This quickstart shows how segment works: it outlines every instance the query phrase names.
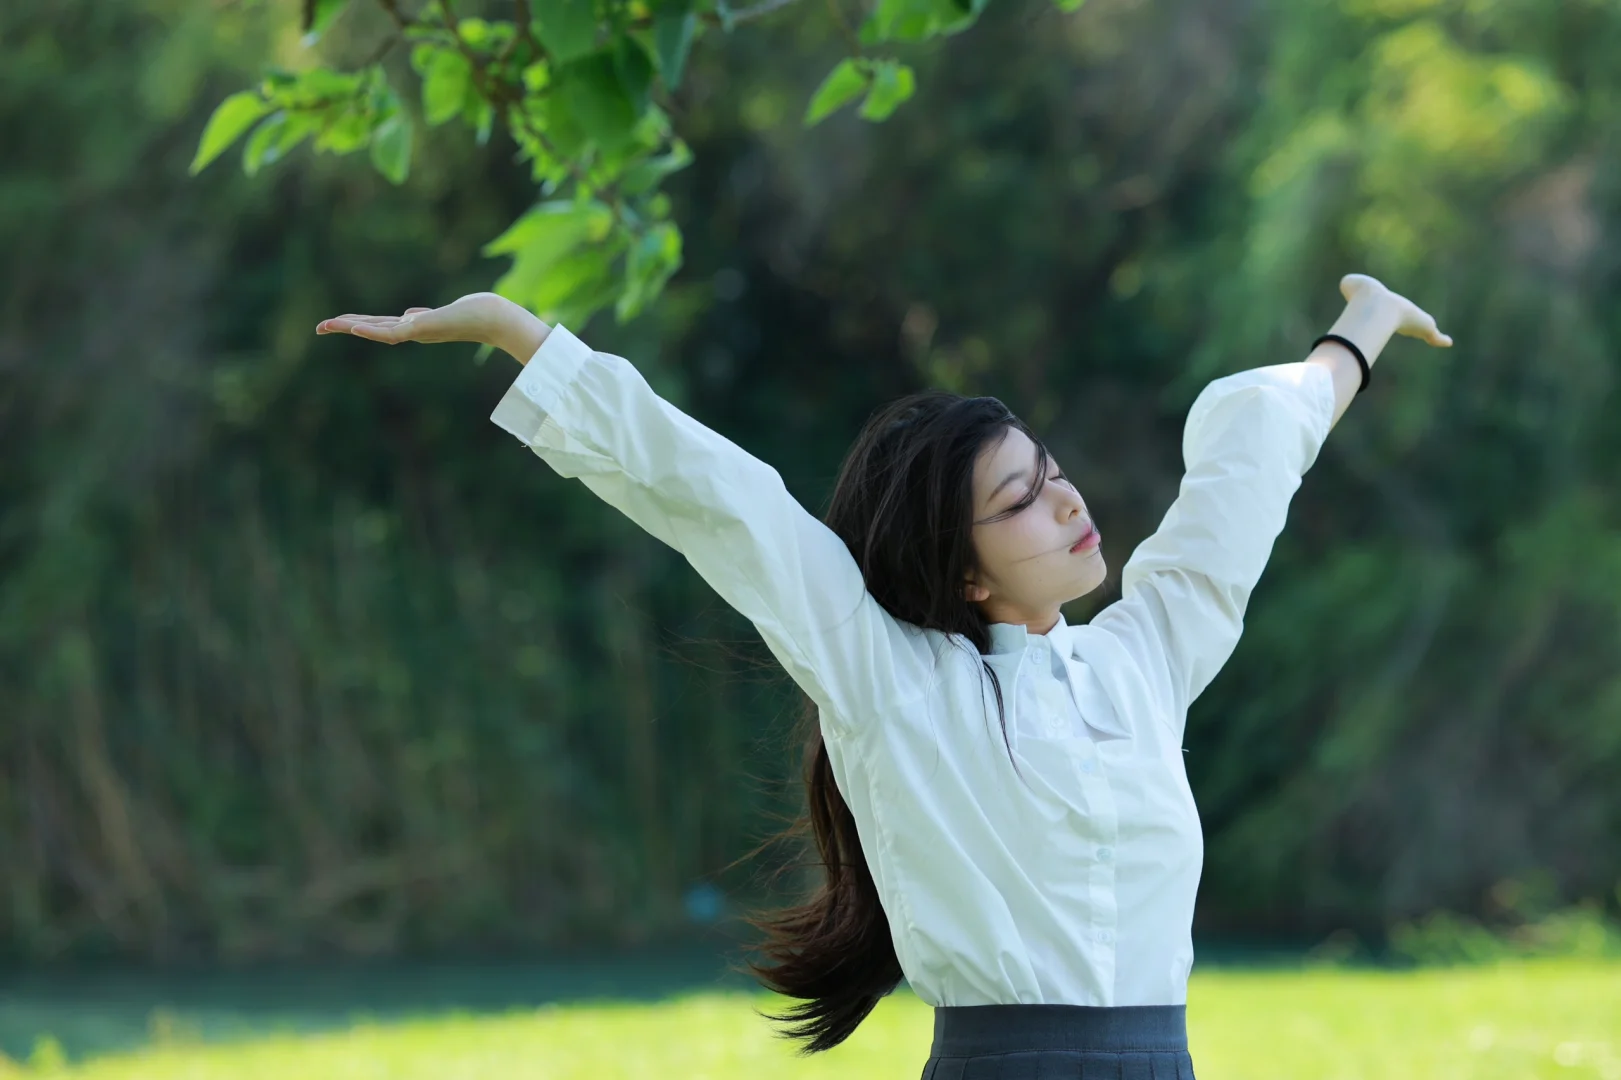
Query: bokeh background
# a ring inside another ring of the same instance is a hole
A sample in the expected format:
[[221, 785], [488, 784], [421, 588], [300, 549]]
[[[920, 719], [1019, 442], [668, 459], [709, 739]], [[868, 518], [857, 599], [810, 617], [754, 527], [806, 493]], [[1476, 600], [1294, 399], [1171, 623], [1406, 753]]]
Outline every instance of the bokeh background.
[[[501, 132], [483, 147], [457, 125], [429, 133], [400, 188], [357, 161], [299, 153], [249, 179], [228, 159], [193, 179], [186, 171], [211, 108], [267, 67], [366, 54], [382, 14], [357, 5], [312, 54], [300, 41], [297, 4], [215, 0], [10, 0], [0, 8], [0, 1045], [0, 1071], [49, 1071], [185, 1032], [254, 1031], [257, 1017], [342, 1028], [354, 1008], [385, 1015], [734, 988], [740, 911], [787, 895], [767, 875], [785, 856], [742, 858], [796, 809], [795, 695], [746, 626], [675, 556], [548, 469], [486, 420], [517, 366], [460, 346], [390, 348], [312, 334], [318, 319], [348, 311], [393, 312], [488, 287], [507, 266], [479, 251], [537, 197]], [[1420, 302], [1459, 343], [1444, 353], [1398, 340], [1305, 481], [1232, 661], [1190, 715], [1187, 762], [1209, 844], [1196, 928], [1209, 960], [1354, 969], [1579, 957], [1588, 1034], [1527, 1034], [1525, 1061], [1474, 1045], [1478, 1075], [1621, 1075], [1621, 427], [1614, 419], [1621, 358], [1621, 4], [1592, 0], [1092, 0], [1071, 16], [1035, 0], [997, 0], [977, 28], [914, 54], [920, 93], [882, 126], [846, 114], [805, 131], [804, 104], [843, 46], [824, 9], [809, 3], [700, 44], [672, 114], [697, 163], [670, 181], [687, 260], [657, 306], [626, 326], [605, 314], [576, 332], [633, 360], [663, 395], [775, 466], [807, 507], [820, 507], [845, 447], [877, 404], [926, 384], [999, 395], [1044, 434], [1102, 523], [1110, 583], [1066, 614], [1081, 621], [1118, 592], [1118, 569], [1175, 496], [1181, 419], [1206, 380], [1243, 367], [1294, 360], [1338, 311], [1337, 277], [1361, 269]], [[658, 1039], [616, 1014], [584, 1075], [606, 1075]], [[909, 1069], [926, 1054], [927, 1015], [899, 1001], [894, 1054]], [[729, 1044], [767, 1036], [754, 998], [724, 996]], [[535, 1075], [572, 1076], [556, 1036], [521, 1051]], [[1333, 980], [1278, 999], [1333, 1014]], [[759, 1065], [681, 1075], [789, 1075], [786, 1053]], [[841, 1076], [882, 1049], [875, 1033], [841, 1052]], [[1508, 1021], [1466, 1013], [1460, 1039]]]

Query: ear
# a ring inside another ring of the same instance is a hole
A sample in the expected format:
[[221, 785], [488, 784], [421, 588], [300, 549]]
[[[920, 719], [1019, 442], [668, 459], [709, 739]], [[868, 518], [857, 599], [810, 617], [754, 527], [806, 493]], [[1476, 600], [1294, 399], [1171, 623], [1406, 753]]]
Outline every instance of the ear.
[[964, 595], [967, 600], [974, 603], [982, 602], [990, 597], [989, 590], [976, 582], [969, 576], [966, 580], [964, 588]]

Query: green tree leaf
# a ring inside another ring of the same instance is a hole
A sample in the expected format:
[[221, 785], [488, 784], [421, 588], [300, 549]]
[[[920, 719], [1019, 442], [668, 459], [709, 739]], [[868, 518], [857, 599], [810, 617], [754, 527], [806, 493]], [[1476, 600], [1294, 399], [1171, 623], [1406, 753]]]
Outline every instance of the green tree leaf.
[[624, 289], [616, 304], [616, 318], [621, 322], [627, 321], [642, 311], [649, 302], [656, 297], [670, 277], [679, 269], [682, 261], [682, 235], [673, 223], [664, 222], [651, 229], [631, 247], [626, 260]]
[[550, 66], [545, 60], [537, 60], [524, 67], [521, 73], [521, 78], [525, 91], [531, 94], [537, 94], [544, 91], [550, 86], [551, 78]]
[[528, 307], [533, 298], [540, 293], [548, 274], [557, 262], [582, 245], [601, 242], [609, 233], [613, 224], [611, 212], [602, 203], [553, 200], [531, 208], [498, 237], [484, 246], [481, 252], [488, 257], [511, 255], [514, 263], [496, 284], [494, 291]]
[[260, 82], [259, 93], [268, 101], [274, 101], [283, 92], [297, 86], [299, 80], [296, 74], [277, 68], [272, 68], [266, 71], [264, 78]]
[[629, 195], [638, 195], [646, 193], [659, 185], [668, 176], [690, 165], [693, 160], [693, 153], [685, 142], [677, 142], [671, 151], [665, 154], [645, 158], [632, 165], [621, 176], [618, 188]]
[[368, 145], [372, 134], [373, 124], [367, 114], [352, 108], [338, 111], [328, 117], [316, 138], [314, 145], [316, 150], [342, 154], [354, 152]]
[[[561, 89], [564, 72], [557, 72], [552, 90], [530, 107], [531, 123], [543, 133], [552, 150], [561, 161], [570, 161], [579, 158], [591, 142], [591, 135], [572, 109], [568, 94]], [[538, 165], [548, 157], [538, 143], [526, 135], [521, 141], [530, 147]]]
[[586, 56], [596, 50], [597, 32], [597, 20], [594, 0], [540, 0], [534, 6], [534, 32], [556, 63], [567, 64]]
[[491, 103], [475, 93], [469, 93], [463, 111], [463, 118], [475, 131], [476, 143], [481, 146], [486, 145], [493, 129], [495, 115], [495, 111]]
[[910, 67], [893, 60], [884, 60], [875, 64], [872, 87], [860, 111], [861, 117], [875, 122], [887, 119], [898, 107], [912, 96], [915, 90], [915, 74]]
[[506, 254], [543, 262], [553, 261], [573, 247], [588, 240], [598, 241], [605, 237], [612, 223], [611, 210], [599, 203], [559, 199], [541, 203], [531, 208], [498, 237], [484, 245], [481, 253], [491, 257]]
[[620, 39], [614, 51], [614, 63], [616, 75], [637, 119], [647, 110], [654, 69], [652, 60], [639, 42], [628, 36]]
[[579, 323], [589, 316], [590, 312], [611, 303], [622, 287], [615, 273], [615, 265], [624, 245], [622, 240], [615, 239], [607, 242], [580, 246], [555, 261], [525, 297], [508, 296], [516, 302], [524, 304], [550, 321]]
[[851, 58], [846, 58], [838, 64], [826, 78], [813, 96], [806, 113], [805, 123], [807, 127], [816, 125], [834, 112], [858, 98], [867, 91], [871, 83], [871, 75], [869, 67], [861, 61]]
[[195, 176], [270, 111], [270, 107], [255, 91], [241, 91], [228, 97], [217, 106], [206, 125], [189, 172]]
[[462, 114], [472, 90], [472, 68], [467, 58], [457, 51], [447, 48], [434, 48], [423, 72], [422, 95], [424, 120], [430, 126], [437, 126]]
[[290, 104], [306, 104], [337, 100], [358, 94], [362, 88], [365, 77], [364, 73], [348, 73], [317, 67], [300, 73], [293, 84], [283, 86], [279, 92], [281, 99]]
[[602, 50], [555, 71], [557, 85], [551, 96], [553, 104], [568, 115], [588, 139], [608, 148], [622, 146], [633, 134], [641, 110], [627, 91], [626, 81], [621, 78], [621, 62], [616, 51]]
[[321, 125], [321, 118], [317, 114], [307, 112], [297, 113], [279, 111], [265, 120], [251, 135], [244, 147], [243, 167], [246, 174], [252, 176], [262, 167], [279, 161], [309, 135], [316, 133]]
[[672, 91], [679, 87], [688, 55], [696, 33], [698, 21], [694, 13], [688, 11], [680, 13], [661, 13], [654, 18], [654, 41], [661, 76], [666, 87]]
[[969, 0], [966, 4], [953, 0], [880, 0], [861, 27], [860, 38], [863, 45], [874, 45], [886, 42], [917, 42], [962, 31], [972, 25], [983, 10], [987, 0]]
[[1059, 10], [1068, 13], [1072, 13], [1078, 11], [1083, 5], [1086, 0], [1055, 0], [1055, 4]]
[[254, 176], [263, 165], [273, 163], [279, 156], [276, 146], [277, 141], [288, 121], [288, 114], [279, 111], [271, 116], [253, 132], [244, 146], [243, 157], [243, 170], [249, 176]]
[[395, 185], [403, 183], [408, 176], [412, 142], [412, 126], [408, 115], [403, 110], [396, 112], [383, 121], [373, 132], [370, 147], [371, 161], [381, 174]]
[[468, 46], [476, 50], [482, 50], [490, 47], [494, 39], [491, 23], [481, 18], [471, 17], [459, 19], [456, 28], [456, 33]]
[[303, 43], [307, 46], [315, 44], [341, 11], [347, 6], [348, 0], [305, 0], [305, 18], [302, 28], [304, 32]]

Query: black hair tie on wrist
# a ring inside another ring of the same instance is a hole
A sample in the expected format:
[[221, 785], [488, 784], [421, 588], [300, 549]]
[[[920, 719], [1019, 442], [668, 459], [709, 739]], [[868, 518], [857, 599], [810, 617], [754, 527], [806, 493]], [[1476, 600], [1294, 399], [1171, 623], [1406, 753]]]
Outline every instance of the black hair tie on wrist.
[[1307, 352], [1314, 351], [1321, 344], [1331, 342], [1339, 344], [1346, 348], [1353, 356], [1361, 369], [1361, 383], [1358, 389], [1358, 393], [1366, 389], [1370, 381], [1371, 367], [1365, 356], [1358, 346], [1348, 339], [1338, 334], [1329, 333], [1323, 335], [1313, 342], [1311, 349]]

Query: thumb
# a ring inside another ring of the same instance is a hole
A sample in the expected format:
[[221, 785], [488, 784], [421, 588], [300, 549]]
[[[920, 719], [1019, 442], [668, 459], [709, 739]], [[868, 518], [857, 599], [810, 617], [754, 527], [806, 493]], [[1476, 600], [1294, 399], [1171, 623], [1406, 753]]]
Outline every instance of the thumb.
[[411, 315], [432, 310], [432, 308], [426, 307], [410, 307], [405, 310], [404, 315]]

